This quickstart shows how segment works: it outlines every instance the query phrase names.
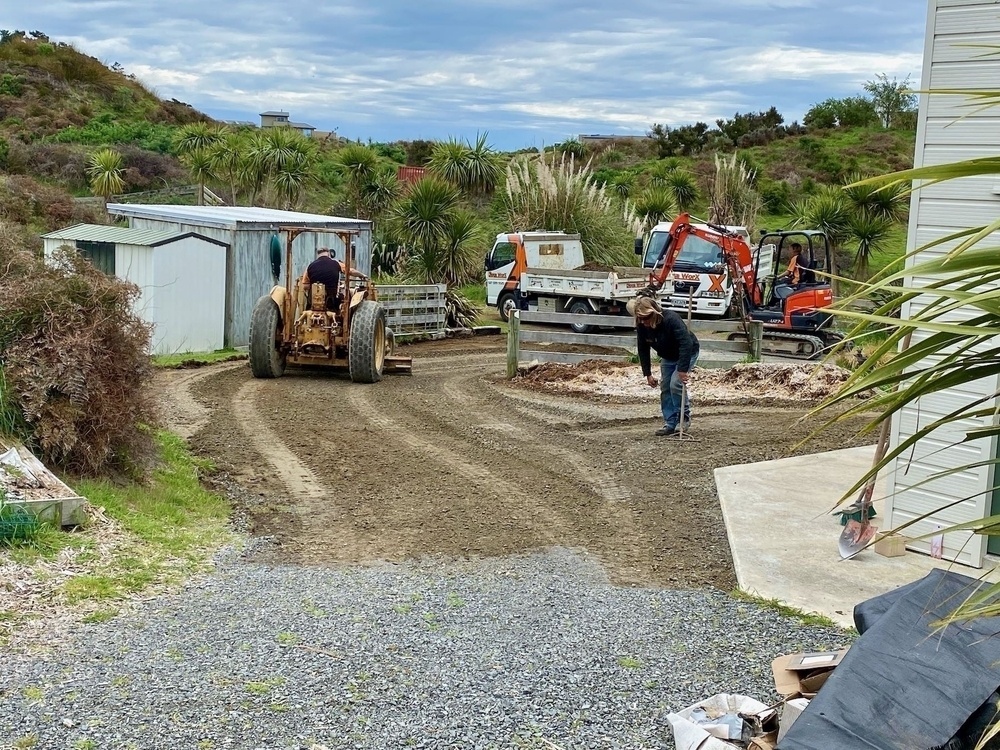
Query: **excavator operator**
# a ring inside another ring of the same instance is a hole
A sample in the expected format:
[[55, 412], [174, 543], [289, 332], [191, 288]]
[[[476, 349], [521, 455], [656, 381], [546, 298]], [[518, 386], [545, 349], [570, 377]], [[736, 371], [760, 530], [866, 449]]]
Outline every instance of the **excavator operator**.
[[801, 244], [796, 242], [791, 245], [792, 252], [786, 272], [775, 280], [774, 296], [779, 300], [783, 300], [792, 294], [802, 282], [803, 271], [808, 269], [809, 261], [803, 254]]

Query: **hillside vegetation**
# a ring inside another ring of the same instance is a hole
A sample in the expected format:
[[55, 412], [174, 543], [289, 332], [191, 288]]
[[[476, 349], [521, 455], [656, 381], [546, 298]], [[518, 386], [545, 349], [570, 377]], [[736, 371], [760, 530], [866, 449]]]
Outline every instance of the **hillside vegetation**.
[[[378, 271], [383, 274], [462, 285], [477, 282], [483, 255], [493, 235], [526, 216], [543, 222], [546, 217], [511, 204], [510, 179], [538, 181], [538, 166], [563, 180], [554, 190], [576, 200], [578, 214], [559, 218], [560, 228], [591, 227], [584, 242], [591, 260], [629, 261], [633, 233], [685, 209], [707, 218], [718, 208], [719, 156], [736, 159], [728, 167], [743, 174], [744, 187], [753, 193], [751, 224], [761, 228], [825, 218], [847, 259], [859, 251], [846, 228], [849, 210], [838, 217], [808, 208], [811, 202], [824, 201], [824, 190], [855, 178], [911, 166], [914, 139], [912, 105], [884, 103], [903, 88], [879, 78], [866, 88], [873, 95], [819, 102], [802, 124], [785, 122], [775, 108], [716, 121], [676, 127], [652, 123], [649, 138], [615, 140], [594, 145], [569, 140], [539, 152], [497, 153], [479, 133], [475, 141], [370, 143], [364, 145], [336, 139], [306, 139], [293, 132], [227, 127], [177, 100], [163, 100], [116, 64], [108, 65], [40, 32], [0, 31], [0, 219], [22, 229], [25, 242], [38, 249], [37, 233], [79, 221], [107, 221], [99, 205], [72, 200], [94, 195], [128, 201], [130, 193], [203, 183], [226, 201], [371, 218], [376, 224]], [[901, 253], [905, 210], [897, 205], [871, 238], [869, 260], [857, 269], [867, 272]], [[395, 180], [398, 165], [426, 166], [439, 181], [414, 192]], [[531, 169], [525, 175], [517, 165], [527, 159]], [[157, 202], [194, 200], [167, 196]]]

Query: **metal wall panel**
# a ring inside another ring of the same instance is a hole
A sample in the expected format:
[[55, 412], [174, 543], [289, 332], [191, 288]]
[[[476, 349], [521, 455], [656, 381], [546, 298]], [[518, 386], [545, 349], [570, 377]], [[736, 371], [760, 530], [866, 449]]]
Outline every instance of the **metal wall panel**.
[[159, 354], [213, 351], [224, 347], [226, 247], [195, 237], [187, 238], [152, 248], [155, 289], [152, 307], [147, 311], [155, 327], [153, 339], [153, 352]]

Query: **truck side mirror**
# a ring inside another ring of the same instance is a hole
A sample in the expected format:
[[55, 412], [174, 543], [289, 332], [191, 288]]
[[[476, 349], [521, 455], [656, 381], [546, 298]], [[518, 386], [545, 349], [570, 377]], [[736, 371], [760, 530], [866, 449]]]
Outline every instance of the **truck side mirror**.
[[642, 238], [635, 238], [634, 243], [634, 251], [636, 255], [643, 255], [643, 243]]

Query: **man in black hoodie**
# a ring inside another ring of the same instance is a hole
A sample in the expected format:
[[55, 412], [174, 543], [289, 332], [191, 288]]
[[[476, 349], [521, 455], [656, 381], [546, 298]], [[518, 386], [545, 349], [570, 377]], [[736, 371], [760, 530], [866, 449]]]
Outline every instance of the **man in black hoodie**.
[[[699, 354], [700, 348], [699, 342], [676, 313], [662, 309], [653, 297], [641, 296], [629, 302], [628, 307], [635, 317], [636, 321], [638, 355], [643, 374], [651, 388], [659, 385], [661, 393], [661, 409], [664, 425], [654, 433], [662, 436], [674, 434], [681, 420], [682, 394]], [[651, 370], [651, 348], [660, 356], [660, 379], [653, 377]], [[683, 423], [686, 429], [690, 423], [690, 400], [686, 399], [684, 405]]]

